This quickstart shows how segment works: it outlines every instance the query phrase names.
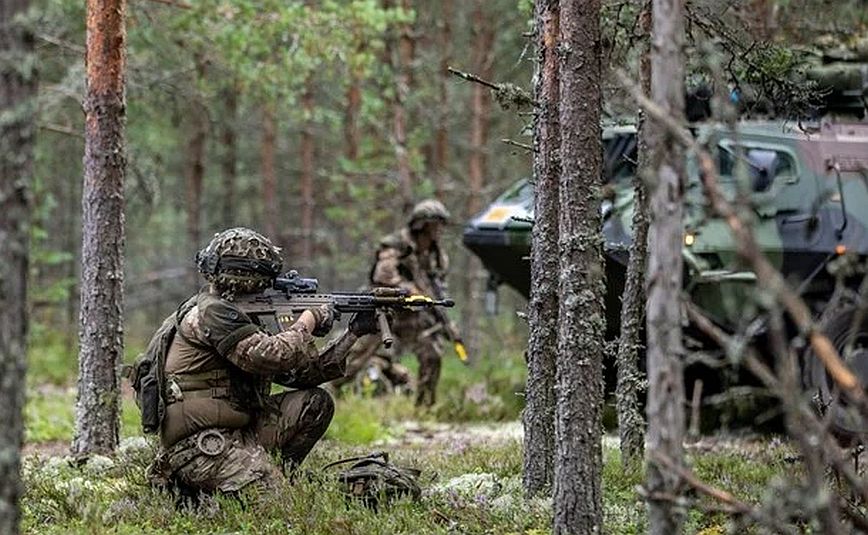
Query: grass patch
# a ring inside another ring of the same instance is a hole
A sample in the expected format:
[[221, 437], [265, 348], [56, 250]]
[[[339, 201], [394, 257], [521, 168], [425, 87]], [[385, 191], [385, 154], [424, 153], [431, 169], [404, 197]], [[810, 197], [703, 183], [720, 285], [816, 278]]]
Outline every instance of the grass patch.
[[[148, 532], [166, 534], [197, 533], [308, 533], [312, 534], [401, 533], [524, 533], [531, 529], [545, 530], [547, 526], [545, 508], [531, 513], [518, 498], [519, 486], [515, 471], [521, 464], [520, 448], [517, 442], [491, 448], [472, 448], [458, 459], [448, 452], [403, 451], [395, 455], [395, 462], [416, 466], [424, 470], [423, 483], [430, 489], [452, 477], [472, 470], [487, 471], [504, 476], [501, 488], [509, 488], [512, 500], [493, 508], [487, 496], [439, 491], [428, 495], [419, 502], [401, 500], [375, 512], [355, 502], [346, 502], [333, 472], [325, 473], [314, 470], [309, 478], [302, 478], [292, 486], [282, 486], [269, 493], [250, 490], [238, 500], [222, 497], [209, 501], [197, 510], [176, 509], [171, 495], [147, 487], [143, 473], [150, 459], [147, 450], [135, 455], [122, 454], [112, 463], [99, 462], [76, 467], [58, 458], [50, 459], [29, 458], [24, 471], [23, 526], [24, 533], [97, 533], [120, 534]], [[355, 447], [328, 442], [319, 446], [305, 465], [311, 469], [341, 457], [357, 454], [360, 450]]]
[[35, 322], [31, 326], [28, 342], [28, 358], [27, 379], [29, 385], [46, 384], [61, 385], [68, 384], [76, 375], [78, 371], [77, 339], [73, 341], [67, 335], [60, 331], [54, 330], [45, 325]]
[[65, 440], [69, 441], [73, 438], [74, 426], [74, 414], [75, 392], [67, 389], [28, 389], [25, 407], [25, 442], [34, 443]]
[[[510, 421], [518, 418], [524, 406], [523, 394], [526, 377], [526, 370], [523, 352], [514, 350], [510, 351], [502, 350], [498, 353], [488, 352], [481, 355], [473, 365], [464, 365], [447, 349], [442, 362], [441, 376], [437, 392], [437, 402], [432, 408], [417, 412], [414, 417], [418, 419], [433, 418], [442, 422]], [[413, 376], [418, 376], [418, 364], [414, 355], [405, 355], [400, 362], [410, 369]]]
[[[122, 448], [114, 462], [98, 458], [78, 468], [60, 458], [29, 457], [24, 469], [23, 528], [25, 533], [96, 533], [123, 534], [143, 532], [165, 534], [198, 533], [304, 533], [308, 534], [451, 533], [547, 533], [551, 527], [551, 507], [549, 499], [523, 500], [521, 489], [522, 446], [517, 441], [460, 447], [440, 442], [392, 449], [392, 462], [422, 469], [423, 498], [418, 502], [401, 500], [376, 512], [354, 502], [346, 502], [334, 473], [317, 469], [336, 459], [369, 452], [367, 447], [328, 440], [319, 444], [305, 464], [311, 475], [267, 493], [250, 490], [239, 500], [222, 497], [205, 502], [198, 510], [176, 509], [172, 496], [148, 487], [144, 472], [154, 452], [139, 438], [137, 449]], [[792, 468], [786, 463], [788, 448], [771, 447], [760, 457], [732, 452], [690, 454], [693, 469], [711, 484], [734, 492], [747, 501], [758, 499], [771, 478], [782, 477]], [[641, 469], [622, 470], [616, 442], [607, 438], [604, 449], [603, 489], [605, 533], [634, 534], [647, 532], [644, 504], [635, 491], [644, 476]], [[688, 512], [685, 532], [727, 533], [727, 518], [695, 508]]]
[[347, 406], [352, 403], [345, 403], [336, 410], [334, 417], [327, 431], [326, 437], [335, 440], [349, 444], [358, 445], [365, 445], [388, 437], [387, 428], [379, 413], [375, 411], [363, 410], [359, 407]]
[[[29, 388], [25, 405], [25, 442], [31, 444], [54, 441], [71, 441], [74, 433], [74, 413], [76, 397], [75, 388], [43, 387]], [[141, 434], [140, 423], [140, 415], [137, 407], [132, 399], [123, 399], [121, 407], [121, 437], [135, 436]]]

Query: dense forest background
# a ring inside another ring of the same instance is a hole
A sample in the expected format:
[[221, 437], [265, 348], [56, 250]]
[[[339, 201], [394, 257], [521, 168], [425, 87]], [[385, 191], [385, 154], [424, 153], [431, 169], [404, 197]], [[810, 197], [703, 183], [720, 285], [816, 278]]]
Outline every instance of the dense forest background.
[[[450, 76], [447, 65], [485, 77], [527, 86], [533, 65], [528, 53], [529, 6], [519, 7], [514, 0], [465, 2], [382, 2], [375, 0], [316, 3], [202, 1], [194, 4], [166, 0], [130, 2], [128, 16], [126, 247], [126, 330], [134, 350], [163, 316], [200, 284], [191, 259], [215, 232], [233, 225], [251, 226], [269, 235], [285, 249], [286, 266], [318, 278], [325, 289], [353, 289], [365, 282], [378, 239], [404, 222], [407, 204], [436, 194], [454, 214], [444, 242], [453, 258], [453, 294], [472, 295], [460, 288], [481, 287], [485, 275], [459, 246], [462, 223], [510, 183], [530, 173], [530, 158], [501, 142], [501, 138], [522, 136], [528, 118], [512, 113], [496, 113], [488, 89]], [[77, 337], [83, 131], [84, 4], [51, 0], [41, 10], [36, 43], [41, 70], [34, 188], [31, 291], [35, 323], [31, 331], [36, 350], [44, 343], [72, 345]]]
[[[141, 0], [129, 3], [128, 15], [127, 132], [125, 322], [131, 349], [137, 350], [156, 322], [200, 284], [191, 259], [215, 231], [234, 225], [251, 226], [269, 235], [285, 249], [286, 266], [318, 278], [325, 289], [352, 289], [364, 283], [377, 239], [401, 225], [410, 203], [432, 195], [444, 201], [454, 216], [444, 241], [453, 261], [451, 287], [467, 317], [475, 320], [486, 275], [460, 244], [461, 224], [514, 181], [531, 175], [530, 154], [505, 139], [528, 144], [532, 111], [501, 110], [487, 87], [450, 76], [448, 66], [500, 83], [530, 88], [534, 57], [530, 38], [532, 2], [514, 0], [415, 2], [411, 0], [366, 0], [314, 2]], [[40, 75], [32, 234], [31, 304], [34, 312], [31, 338], [39, 344], [74, 345], [77, 335], [83, 133], [85, 5], [73, 2], [45, 0], [37, 4], [37, 49]], [[749, 77], [752, 63], [786, 70], [792, 66], [792, 47], [811, 45], [818, 35], [845, 35], [864, 18], [864, 2], [790, 1], [691, 4], [694, 13], [705, 13], [709, 28], [688, 21], [689, 46], [702, 47], [713, 41], [744, 45], [741, 73]], [[604, 64], [636, 68], [636, 44], [643, 38], [635, 19], [641, 2], [603, 2]], [[604, 118], [616, 119], [634, 112], [619, 99], [619, 84], [614, 80], [604, 86]], [[702, 79], [704, 65], [693, 63], [688, 83]], [[750, 46], [785, 41], [788, 47]], [[501, 307], [511, 318], [516, 307]]]
[[[7, 2], [23, 15], [0, 26], [0, 38], [13, 43], [6, 60], [9, 112], [0, 115], [0, 125], [21, 136], [0, 137], [9, 146], [0, 199], [10, 201], [0, 220], [12, 276], [2, 276], [6, 334], [0, 333], [1, 398], [10, 424], [0, 442], [23, 447], [21, 517], [25, 531], [63, 533], [152, 528], [173, 534], [227, 529], [320, 532], [373, 532], [402, 525], [404, 532], [582, 532], [719, 533], [753, 523], [770, 531], [840, 533], [842, 524], [867, 530], [868, 487], [857, 459], [865, 447], [843, 450], [814, 390], [801, 390], [795, 356], [809, 343], [817, 385], [845, 387], [843, 400], [868, 418], [866, 391], [846, 366], [852, 344], [839, 348], [754, 242], [747, 197], [730, 202], [717, 184], [721, 169], [687, 123], [696, 119], [690, 104], [720, 105], [705, 117], [735, 121], [736, 115], [801, 121], [838, 113], [821, 101], [833, 93], [808, 76], [808, 69], [828, 60], [864, 63], [868, 52], [868, 0], [827, 0], [439, 0], [147, 0], [74, 3], [63, 0]], [[192, 259], [214, 232], [237, 224], [261, 230], [285, 250], [285, 267], [320, 279], [322, 290], [354, 289], [365, 283], [378, 238], [402, 226], [413, 203], [436, 195], [454, 214], [443, 243], [452, 258], [451, 288], [472, 358], [470, 367], [446, 359], [439, 403], [421, 412], [401, 395], [377, 397], [376, 384], [360, 381], [338, 398], [334, 421], [309, 464], [319, 466], [385, 446], [426, 473], [426, 501], [373, 512], [346, 504], [332, 479], [298, 481], [249, 509], [219, 495], [207, 515], [184, 511], [142, 477], [153, 456], [129, 387], [120, 385], [116, 367], [122, 351], [130, 361], [163, 318], [202, 283]], [[683, 254], [684, 149], [698, 159], [706, 205], [733, 230], [740, 258], [763, 283], [756, 302], [768, 307], [773, 371], [740, 336], [723, 331], [680, 295]], [[635, 291], [625, 291], [621, 340], [604, 340], [599, 197], [608, 195], [599, 153], [600, 121], [639, 124], [635, 196], [651, 187], [647, 219], [638, 201], [633, 231], [651, 219], [648, 270], [633, 262], [646, 240], [634, 239], [630, 254]], [[480, 315], [486, 273], [460, 244], [462, 225], [515, 180], [533, 175], [536, 185], [530, 303], [510, 291], [498, 317]], [[758, 418], [751, 423], [763, 436], [732, 438], [725, 423], [706, 436], [700, 426], [702, 381], [692, 383], [691, 436], [685, 438], [683, 361], [705, 356], [704, 347], [683, 341], [684, 314], [717, 344], [721, 377], [745, 365], [779, 402], [788, 437], [783, 439]], [[17, 524], [18, 456], [7, 456], [0, 491], [0, 518]], [[603, 396], [604, 368], [617, 348], [619, 442], [603, 432], [616, 416]], [[30, 93], [39, 71], [34, 174], [30, 181]], [[647, 319], [647, 383], [635, 367]], [[647, 385], [647, 417], [624, 418]], [[831, 300], [826, 317], [842, 316], [848, 301]], [[800, 331], [796, 338], [785, 337], [784, 308]], [[840, 170], [833, 159], [823, 162], [838, 173], [838, 200], [844, 212]], [[26, 382], [21, 344], [27, 331], [30, 338]], [[124, 261], [123, 293], [117, 267]]]

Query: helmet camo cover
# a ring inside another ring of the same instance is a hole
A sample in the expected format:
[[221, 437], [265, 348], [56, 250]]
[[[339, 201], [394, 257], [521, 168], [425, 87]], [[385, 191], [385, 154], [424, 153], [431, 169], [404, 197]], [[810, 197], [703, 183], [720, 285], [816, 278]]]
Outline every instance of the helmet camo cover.
[[248, 228], [238, 227], [225, 230], [215, 235], [208, 245], [195, 256], [198, 269], [208, 281], [226, 293], [250, 293], [260, 291], [270, 286], [275, 277], [280, 273], [283, 261], [280, 251], [268, 238], [259, 233]]

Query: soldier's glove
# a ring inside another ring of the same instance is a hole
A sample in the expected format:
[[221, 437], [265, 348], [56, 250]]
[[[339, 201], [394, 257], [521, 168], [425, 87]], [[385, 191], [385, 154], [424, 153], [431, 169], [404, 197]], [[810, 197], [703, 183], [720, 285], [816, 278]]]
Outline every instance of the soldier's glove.
[[335, 308], [330, 304], [324, 304], [320, 306], [309, 310], [316, 320], [316, 325], [311, 334], [316, 337], [324, 337], [330, 332], [333, 326], [335, 317]]
[[358, 337], [379, 332], [379, 328], [375, 311], [371, 310], [370, 311], [356, 312], [351, 318], [349, 322], [348, 328], [351, 333]]

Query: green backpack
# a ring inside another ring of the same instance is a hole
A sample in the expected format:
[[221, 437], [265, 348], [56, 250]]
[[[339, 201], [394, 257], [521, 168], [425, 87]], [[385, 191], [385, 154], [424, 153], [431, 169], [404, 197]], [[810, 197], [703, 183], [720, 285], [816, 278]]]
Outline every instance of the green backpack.
[[196, 304], [195, 296], [183, 303], [176, 312], [167, 317], [152, 337], [144, 353], [139, 356], [133, 365], [125, 365], [122, 370], [122, 375], [129, 380], [136, 394], [136, 401], [141, 414], [141, 423], [143, 432], [147, 434], [158, 433], [165, 415], [166, 399], [164, 370], [167, 354], [182, 319]]
[[388, 453], [384, 452], [375, 452], [366, 456], [354, 457], [333, 462], [323, 468], [327, 469], [344, 464], [353, 463], [350, 467], [338, 473], [338, 479], [344, 486], [347, 498], [361, 500], [366, 506], [376, 509], [382, 499], [387, 503], [396, 498], [403, 496], [408, 496], [415, 501], [421, 497], [421, 489], [417, 481], [421, 471], [413, 468], [397, 466], [390, 463]]

